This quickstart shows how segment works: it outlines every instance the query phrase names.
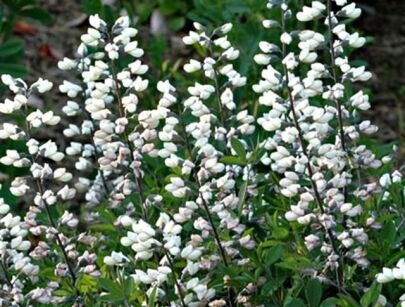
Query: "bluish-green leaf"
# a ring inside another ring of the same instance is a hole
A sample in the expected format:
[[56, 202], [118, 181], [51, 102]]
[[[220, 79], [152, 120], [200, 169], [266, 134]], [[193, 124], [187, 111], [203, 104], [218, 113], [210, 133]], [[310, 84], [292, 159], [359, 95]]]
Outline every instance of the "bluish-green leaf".
[[220, 162], [225, 163], [223, 164], [234, 165], [232, 164], [241, 165], [245, 165], [244, 159], [243, 161], [240, 157], [232, 156], [225, 156], [221, 158], [220, 157]]
[[336, 307], [337, 305], [338, 299], [334, 297], [330, 297], [332, 298], [328, 298], [321, 303], [320, 307]]
[[246, 151], [244, 145], [240, 140], [236, 138], [232, 138], [231, 141], [231, 145], [233, 149], [241, 159], [246, 160]]
[[102, 11], [103, 6], [101, 0], [82, 0], [82, 3], [84, 11], [87, 15], [98, 14], [100, 14]]
[[266, 265], [270, 266], [271, 265], [281, 258], [282, 255], [284, 251], [283, 247], [280, 244], [269, 249], [266, 256], [265, 261]]
[[381, 291], [381, 284], [380, 284], [375, 281], [374, 281], [370, 288], [368, 290], [362, 297], [360, 301], [362, 307], [374, 306], [377, 301]]
[[305, 288], [305, 293], [308, 304], [311, 307], [319, 307], [320, 301], [321, 303], [322, 293], [322, 286], [319, 280], [315, 278], [310, 280], [309, 280]]
[[17, 39], [11, 39], [7, 41], [0, 45], [0, 57], [7, 57], [15, 54], [23, 50], [23, 42]]
[[242, 211], [245, 203], [247, 193], [248, 181], [244, 181], [239, 191], [238, 198], [239, 199], [237, 207], [238, 207], [239, 216], [241, 216]]
[[48, 24], [52, 22], [53, 20], [52, 16], [51, 16], [47, 10], [37, 7], [31, 7], [29, 8], [23, 9], [18, 13], [22, 16], [24, 16], [32, 18], [41, 22], [45, 24]]
[[0, 74], [9, 74], [13, 76], [14, 77], [21, 77], [26, 75], [27, 73], [26, 67], [21, 64], [13, 63], [0, 63]]

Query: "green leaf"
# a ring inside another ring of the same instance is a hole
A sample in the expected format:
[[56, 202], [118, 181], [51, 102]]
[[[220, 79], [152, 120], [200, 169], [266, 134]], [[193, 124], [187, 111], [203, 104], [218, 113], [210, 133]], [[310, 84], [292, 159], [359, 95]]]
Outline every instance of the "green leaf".
[[111, 302], [122, 301], [123, 299], [122, 295], [104, 294], [106, 295], [102, 295], [97, 299], [101, 302]]
[[306, 257], [294, 254], [295, 255], [288, 255], [284, 256], [282, 262], [276, 264], [276, 266], [290, 270], [296, 270], [298, 271], [309, 268], [317, 268], [317, 264], [307, 258]]
[[277, 227], [273, 229], [272, 234], [275, 239], [282, 240], [288, 237], [289, 233], [287, 229], [281, 227]]
[[333, 297], [329, 298], [328, 298], [321, 303], [320, 307], [336, 307], [337, 301], [338, 303], [338, 299]]
[[284, 303], [284, 307], [304, 307], [306, 306], [304, 302], [301, 299], [297, 298], [292, 298], [290, 297], [289, 299], [288, 297]]
[[305, 288], [305, 293], [308, 304], [311, 307], [318, 307], [320, 303], [322, 296], [322, 286], [319, 280], [315, 278], [311, 280], [310, 279]]
[[270, 266], [271, 265], [281, 258], [282, 255], [284, 251], [282, 245], [278, 245], [269, 249], [266, 256], [265, 261], [266, 265]]
[[246, 179], [246, 182], [245, 180], [240, 188], [238, 196], [238, 203], [237, 207], [238, 207], [239, 216], [241, 216], [241, 215], [244, 205], [247, 193], [248, 182]]
[[220, 157], [220, 162], [224, 163], [225, 164], [233, 164], [240, 165], [244, 166], [245, 164], [244, 159], [243, 161], [240, 157], [232, 156], [225, 156], [221, 158]]
[[29, 17], [39, 21], [45, 24], [48, 24], [52, 22], [53, 20], [52, 16], [51, 16], [47, 10], [38, 7], [34, 7], [32, 8], [28, 8], [24, 9], [19, 12], [20, 15], [23, 16]]
[[82, 3], [84, 11], [87, 15], [98, 14], [96, 13], [101, 14], [102, 8], [103, 8], [102, 1], [100, 0], [82, 0]]
[[77, 287], [80, 292], [85, 294], [87, 293], [96, 292], [98, 283], [97, 284], [97, 280], [95, 278], [85, 274], [86, 275], [82, 275], [77, 281]]
[[91, 225], [90, 227], [92, 230], [108, 232], [115, 232], [116, 230], [116, 229], [113, 225], [107, 224], [94, 224], [96, 225]]
[[26, 75], [27, 73], [26, 67], [21, 64], [13, 63], [0, 63], [0, 74], [9, 74], [13, 76], [14, 77], [21, 77]]
[[146, 21], [151, 15], [153, 10], [153, 6], [147, 3], [142, 3], [142, 2], [137, 4], [136, 9], [137, 13], [139, 17], [139, 22], [142, 23]]
[[117, 295], [122, 295], [122, 290], [120, 286], [116, 283], [110, 279], [106, 278], [100, 278], [99, 280], [100, 284], [102, 287], [110, 292], [110, 294]]
[[340, 294], [338, 295], [339, 297], [338, 306], [343, 307], [360, 307], [360, 305], [351, 297], [347, 295]]
[[250, 157], [248, 161], [248, 162], [253, 164], [258, 163], [263, 156], [266, 152], [266, 150], [265, 149], [260, 147], [261, 148], [256, 148]]
[[381, 284], [380, 284], [375, 281], [374, 281], [370, 288], [368, 290], [362, 297], [360, 301], [362, 307], [374, 306], [377, 301], [381, 291]]
[[396, 236], [396, 229], [395, 225], [393, 221], [389, 221], [384, 224], [384, 227], [381, 236], [386, 244], [388, 245], [388, 247], [392, 246], [395, 240]]
[[175, 32], [181, 30], [184, 26], [186, 22], [186, 21], [185, 17], [181, 16], [181, 17], [172, 18], [168, 21], [168, 25], [170, 29], [170, 30], [175, 31]]
[[231, 141], [231, 145], [232, 147], [239, 157], [245, 161], [246, 159], [246, 152], [245, 148], [243, 144], [240, 140], [236, 138], [232, 138]]
[[133, 295], [135, 291], [136, 290], [134, 281], [132, 277], [128, 278], [127, 278], [124, 283], [124, 292], [126, 297], [131, 297], [131, 295]]
[[[24, 7], [28, 6], [32, 5], [31, 6], [36, 4], [36, 0], [20, 0], [18, 1], [12, 0], [10, 1], [15, 3], [17, 8], [20, 9]], [[9, 2], [8, 0], [7, 2]]]
[[17, 39], [11, 39], [0, 45], [0, 57], [5, 57], [13, 55], [23, 50], [23, 42]]
[[149, 297], [148, 307], [153, 307], [155, 306], [155, 302], [157, 294], [157, 288], [156, 285], [153, 289], [153, 290], [150, 296]]

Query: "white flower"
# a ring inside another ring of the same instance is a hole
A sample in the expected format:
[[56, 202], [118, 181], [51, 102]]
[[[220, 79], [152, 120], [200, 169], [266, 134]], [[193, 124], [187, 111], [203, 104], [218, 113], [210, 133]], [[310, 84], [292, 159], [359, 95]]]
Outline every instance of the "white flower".
[[48, 158], [57, 162], [62, 160], [64, 158], [64, 154], [60, 152], [57, 151], [57, 147], [55, 143], [51, 141], [48, 141], [48, 142], [40, 146], [39, 148], [40, 154], [47, 158]]
[[376, 275], [376, 278], [377, 282], [382, 283], [386, 283], [391, 281], [395, 279], [394, 275], [392, 270], [388, 268], [383, 268], [383, 272]]
[[83, 34], [81, 37], [81, 41], [85, 44], [91, 46], [97, 46], [99, 43], [100, 38], [101, 40], [101, 33], [97, 30], [93, 28], [89, 28], [87, 34]]
[[391, 177], [389, 173], [384, 173], [386, 174], [383, 174], [380, 178], [379, 182], [381, 186], [386, 188], [387, 187], [391, 185], [392, 183]]
[[232, 61], [238, 58], [240, 54], [239, 50], [237, 50], [233, 47], [228, 48], [226, 51], [222, 53], [222, 56], [228, 60]]
[[41, 120], [44, 124], [48, 125], [53, 126], [57, 125], [60, 121], [61, 120], [60, 116], [58, 116], [54, 115], [53, 111], [49, 111], [45, 113], [42, 116]]
[[309, 251], [313, 250], [314, 249], [318, 246], [319, 242], [319, 237], [316, 236], [312, 234], [305, 237], [305, 244]]
[[403, 175], [402, 177], [402, 174], [397, 170], [395, 170], [392, 174], [392, 182], [395, 183], [401, 183]]
[[62, 111], [68, 116], [76, 116], [79, 112], [80, 108], [78, 104], [79, 103], [77, 103], [73, 101], [67, 101], [66, 107], [65, 105], [62, 109]]
[[288, 45], [292, 42], [292, 38], [290, 34], [288, 33], [283, 33], [280, 38], [281, 42], [286, 45]]
[[358, 18], [361, 14], [361, 12], [362, 12], [360, 8], [356, 8], [356, 4], [354, 2], [350, 4], [343, 7], [340, 12], [343, 16], [354, 19]]
[[234, 102], [232, 89], [228, 88], [222, 93], [221, 97], [220, 95], [221, 102], [227, 109], [232, 110], [236, 108], [236, 104]]
[[131, 72], [131, 73], [139, 75], [145, 74], [148, 70], [148, 66], [143, 64], [142, 63], [140, 60], [136, 60], [135, 62], [129, 64], [128, 67], [130, 68]]
[[28, 241], [23, 241], [23, 238], [20, 236], [17, 237], [11, 240], [11, 248], [16, 249], [21, 251], [25, 251], [29, 249], [31, 245], [32, 244]]
[[124, 51], [132, 56], [137, 58], [143, 56], [144, 52], [142, 49], [138, 48], [138, 42], [134, 41], [128, 44], [124, 47]]
[[39, 78], [36, 82], [31, 85], [32, 90], [34, 88], [36, 88], [37, 89], [39, 93], [44, 93], [51, 90], [53, 86], [53, 83], [47, 80], [45, 80], [41, 78]]
[[197, 71], [201, 69], [202, 67], [201, 63], [198, 61], [191, 59], [190, 62], [184, 65], [184, 70], [188, 73], [192, 73]]
[[192, 45], [200, 41], [200, 35], [197, 33], [193, 31], [190, 31], [188, 36], [185, 36], [183, 39], [184, 44], [188, 45]]
[[299, 60], [304, 63], [311, 63], [315, 62], [317, 58], [317, 54], [316, 52], [312, 52], [308, 49], [304, 49], [300, 52], [299, 56]]
[[59, 69], [64, 70], [70, 70], [76, 68], [77, 64], [76, 61], [70, 59], [66, 57], [64, 57], [63, 60], [59, 61], [58, 64], [57, 63]]
[[199, 249], [195, 249], [192, 245], [187, 245], [181, 252], [181, 257], [189, 260], [194, 261], [198, 260], [202, 254], [202, 253]]
[[172, 193], [175, 197], [182, 198], [186, 196], [188, 189], [189, 188], [185, 187], [184, 182], [181, 178], [177, 177], [171, 177], [170, 180], [171, 183], [165, 186], [165, 188], [167, 191]]
[[104, 257], [104, 263], [108, 265], [108, 266], [112, 266], [119, 265], [119, 266], [124, 265], [124, 264], [129, 262], [129, 259], [121, 252], [117, 252], [113, 251], [111, 255], [112, 256], [108, 256]]
[[65, 168], [59, 168], [55, 170], [53, 174], [54, 179], [55, 179], [62, 182], [66, 182], [70, 181], [73, 177], [73, 176], [71, 173], [67, 172]]
[[100, 27], [105, 27], [106, 25], [106, 23], [100, 18], [98, 14], [94, 14], [96, 15], [91, 15], [89, 18], [89, 24], [96, 29], [100, 29]]
[[76, 190], [73, 188], [69, 188], [68, 184], [67, 186], [66, 184], [62, 189], [58, 191], [57, 195], [61, 197], [62, 200], [67, 200], [72, 199], [74, 198], [76, 194]]
[[5, 215], [9, 212], [10, 208], [9, 205], [2, 203], [0, 199], [0, 213], [1, 215]]
[[224, 35], [228, 33], [232, 30], [233, 26], [232, 23], [228, 23], [223, 25], [219, 28], [220, 34], [220, 35]]
[[325, 5], [318, 1], [312, 1], [312, 7], [304, 6], [302, 11], [297, 13], [297, 16], [296, 16], [298, 20], [303, 22], [310, 21], [316, 18], [321, 15], [322, 12], [326, 9]]
[[62, 85], [59, 86], [59, 90], [63, 93], [66, 93], [70, 98], [74, 98], [82, 91], [82, 87], [80, 87], [80, 86], [65, 80]]

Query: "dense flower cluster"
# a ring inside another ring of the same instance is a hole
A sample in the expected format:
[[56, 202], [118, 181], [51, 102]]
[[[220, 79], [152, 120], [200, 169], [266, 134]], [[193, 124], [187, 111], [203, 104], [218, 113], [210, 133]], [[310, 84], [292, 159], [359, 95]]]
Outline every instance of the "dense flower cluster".
[[[371, 108], [369, 96], [357, 84], [372, 78], [365, 66], [355, 65], [349, 58], [350, 52], [365, 45], [366, 39], [356, 32], [349, 32], [349, 23], [360, 16], [361, 9], [345, 0], [314, 1], [297, 9], [292, 0], [269, 0], [267, 6], [273, 19], [265, 19], [262, 23], [272, 40], [262, 40], [254, 60], [261, 68], [260, 79], [253, 82], [238, 71], [240, 52], [232, 42], [232, 24], [228, 23], [214, 29], [196, 23], [182, 42], [196, 47], [202, 58], [190, 60], [183, 65], [186, 88], [170, 75], [153, 83], [153, 73], [143, 61], [144, 52], [129, 17], [120, 17], [111, 27], [97, 15], [89, 17], [90, 29], [82, 36], [76, 59], [64, 58], [57, 67], [77, 73], [78, 79], [59, 84], [59, 90], [68, 99], [59, 116], [55, 110], [43, 111], [29, 103], [33, 93], [42, 95], [52, 88], [52, 82], [41, 79], [29, 86], [22, 80], [4, 74], [1, 79], [15, 96], [0, 103], [0, 112], [11, 120], [0, 124], [0, 139], [24, 143], [25, 150], [8, 148], [0, 159], [1, 164], [23, 170], [10, 182], [9, 193], [25, 202], [21, 213], [0, 198], [0, 306], [67, 303], [76, 306], [88, 306], [97, 301], [134, 306], [264, 306], [270, 303], [301, 307], [300, 290], [309, 277], [347, 298], [354, 293], [364, 300], [371, 296], [382, 306], [388, 301], [383, 295], [369, 294], [375, 284], [404, 279], [404, 260], [400, 260], [396, 267], [375, 275], [381, 264], [370, 247], [380, 243], [376, 237], [382, 228], [392, 237], [392, 232], [401, 232], [403, 223], [389, 225], [381, 217], [386, 210], [391, 216], [403, 214], [403, 208], [390, 203], [403, 198], [402, 174], [397, 170], [389, 174], [391, 154], [375, 153], [363, 140], [378, 130], [370, 121], [361, 119], [361, 112]], [[39, 137], [44, 129], [60, 125], [66, 143]], [[400, 244], [392, 241], [389, 247], [396, 251]], [[248, 91], [254, 98], [243, 98]], [[20, 114], [24, 121], [12, 119]], [[367, 278], [356, 277], [358, 271]]]
[[[367, 81], [372, 75], [362, 66], [353, 68], [344, 52], [346, 46], [359, 49], [366, 41], [357, 33], [351, 34], [346, 31], [344, 20], [357, 18], [360, 14], [354, 3], [338, 8], [337, 12], [332, 12], [330, 3], [312, 2], [312, 7], [303, 6], [303, 11], [296, 13], [297, 20], [307, 22], [316, 19], [324, 20], [326, 35], [305, 28], [292, 34], [285, 24], [292, 15], [288, 3], [271, 2], [267, 5], [271, 8], [280, 5], [281, 11], [280, 37], [281, 49], [264, 41], [260, 43], [261, 54], [256, 57], [256, 62], [265, 65], [260, 83], [254, 86], [254, 90], [260, 94], [259, 103], [270, 108], [258, 121], [264, 130], [275, 133], [262, 143], [268, 152], [261, 160], [273, 170], [283, 175], [279, 183], [280, 193], [289, 198], [299, 197], [299, 203], [293, 202], [290, 209], [285, 215], [286, 219], [304, 225], [311, 225], [312, 232], [305, 237], [305, 244], [309, 250], [320, 249], [327, 259], [326, 266], [341, 271], [345, 256], [364, 268], [370, 265], [363, 247], [368, 241], [367, 229], [376, 225], [372, 214], [364, 223], [359, 223], [364, 209], [356, 198], [368, 198], [362, 191], [370, 190], [369, 184], [352, 186], [355, 171], [369, 168], [378, 168], [382, 164], [366, 146], [358, 144], [360, 134], [372, 134], [378, 129], [367, 121], [353, 122], [351, 113], [369, 109], [368, 96], [361, 91], [356, 93], [346, 101], [344, 89], [347, 82]], [[282, 55], [282, 65], [270, 61], [277, 53]], [[299, 54], [289, 50], [297, 38]], [[301, 67], [307, 67], [306, 75], [296, 75]], [[329, 58], [323, 59], [319, 53], [329, 54]], [[275, 21], [265, 21], [263, 25], [275, 24]], [[343, 286], [340, 276], [337, 283]], [[337, 225], [346, 225], [340, 230]]]

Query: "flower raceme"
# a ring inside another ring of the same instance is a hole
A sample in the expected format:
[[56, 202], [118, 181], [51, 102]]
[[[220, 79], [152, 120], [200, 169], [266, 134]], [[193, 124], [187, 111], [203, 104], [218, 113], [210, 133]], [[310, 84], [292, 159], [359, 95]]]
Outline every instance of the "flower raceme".
[[[153, 73], [143, 61], [144, 51], [129, 17], [120, 17], [111, 27], [97, 15], [89, 17], [90, 28], [82, 36], [76, 59], [65, 58], [57, 64], [61, 70], [71, 70], [79, 75], [76, 80], [64, 81], [58, 88], [67, 98], [62, 115], [53, 110], [44, 112], [29, 103], [32, 94], [45, 94], [54, 84], [41, 78], [30, 86], [22, 80], [3, 74], [2, 81], [15, 96], [0, 103], [0, 111], [8, 120], [0, 125], [0, 139], [24, 143], [25, 150], [7, 148], [0, 159], [1, 164], [23, 170], [10, 183], [10, 193], [27, 204], [21, 214], [0, 198], [0, 253], [2, 290], [6, 293], [0, 304], [38, 303], [43, 304], [69, 303], [75, 306], [92, 305], [98, 300], [136, 306], [156, 303], [160, 306], [263, 306], [267, 303], [291, 304], [303, 299], [293, 296], [287, 287], [303, 288], [302, 282], [310, 278], [339, 293], [359, 299], [373, 282], [376, 260], [367, 254], [382, 226], [380, 202], [393, 201], [403, 180], [400, 172], [387, 173], [392, 157], [378, 155], [363, 143], [364, 138], [375, 133], [378, 127], [358, 115], [371, 107], [369, 96], [355, 84], [367, 81], [372, 77], [364, 66], [356, 66], [349, 58], [350, 52], [365, 45], [366, 39], [356, 32], [350, 33], [350, 23], [362, 13], [354, 2], [343, 0], [314, 1], [299, 8], [290, 1], [268, 0], [268, 18], [262, 21], [264, 31], [273, 39], [260, 41], [254, 61], [262, 70], [255, 84], [238, 71], [240, 52], [231, 40], [233, 28], [231, 23], [212, 29], [197, 22], [183, 40], [184, 44], [197, 47], [202, 58], [189, 59], [182, 67], [188, 79], [182, 82], [168, 77], [153, 83]], [[393, 270], [385, 268], [375, 278], [379, 284], [402, 278], [402, 259]], [[43, 134], [44, 129], [62, 125], [63, 142]], [[400, 215], [402, 209], [392, 205], [387, 211]], [[53, 275], [41, 274], [52, 263]], [[12, 121], [12, 114], [21, 114], [23, 121]], [[386, 172], [378, 177], [380, 167]]]

